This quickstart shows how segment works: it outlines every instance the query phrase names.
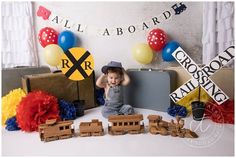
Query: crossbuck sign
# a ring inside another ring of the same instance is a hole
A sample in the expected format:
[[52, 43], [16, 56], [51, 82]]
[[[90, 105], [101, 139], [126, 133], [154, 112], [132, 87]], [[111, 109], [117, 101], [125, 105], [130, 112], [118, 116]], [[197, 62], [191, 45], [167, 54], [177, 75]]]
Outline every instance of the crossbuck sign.
[[230, 62], [234, 57], [234, 46], [229, 46], [225, 51], [221, 53], [212, 60], [206, 65], [202, 68], [198, 67], [198, 66], [187, 54], [181, 47], [178, 47], [172, 54], [172, 55], [181, 65], [192, 77], [192, 78], [185, 83], [180, 87], [172, 93], [170, 95], [171, 99], [175, 102], [179, 101], [181, 99], [187, 95], [189, 93], [200, 85], [219, 105], [226, 101], [229, 97], [209, 78], [212, 75], [217, 71]]

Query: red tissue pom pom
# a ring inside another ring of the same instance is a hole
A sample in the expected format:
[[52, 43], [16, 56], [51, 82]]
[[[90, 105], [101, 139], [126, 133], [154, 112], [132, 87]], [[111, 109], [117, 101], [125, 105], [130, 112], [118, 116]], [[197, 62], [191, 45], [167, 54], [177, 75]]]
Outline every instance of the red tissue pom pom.
[[207, 102], [205, 109], [205, 116], [209, 118], [213, 121], [217, 123], [223, 123], [234, 124], [234, 100], [227, 100], [227, 101], [220, 105], [219, 105], [215, 102]]
[[43, 123], [45, 123], [47, 119], [59, 119], [59, 108], [57, 98], [45, 92], [41, 91], [36, 91], [29, 93], [26, 97], [22, 98], [22, 99], [17, 108], [16, 115], [18, 125], [21, 129], [21, 130], [29, 132], [34, 131], [38, 131], [38, 126]]

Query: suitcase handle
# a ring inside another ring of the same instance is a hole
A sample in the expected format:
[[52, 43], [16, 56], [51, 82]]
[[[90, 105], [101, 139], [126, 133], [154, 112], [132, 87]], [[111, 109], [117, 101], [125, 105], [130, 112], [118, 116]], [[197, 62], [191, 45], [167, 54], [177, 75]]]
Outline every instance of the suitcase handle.
[[153, 71], [164, 72], [167, 71], [163, 69], [159, 69], [147, 68], [140, 68], [138, 69], [127, 69], [127, 71]]
[[159, 69], [147, 68], [140, 68], [139, 71], [153, 71], [164, 72], [164, 70], [163, 69]]
[[16, 66], [13, 68], [26, 68], [30, 66], [28, 66]]
[[52, 72], [54, 73], [61, 73], [63, 71], [59, 70], [55, 70], [55, 71]]
[[141, 68], [137, 70], [141, 71], [153, 71], [153, 69], [151, 68]]

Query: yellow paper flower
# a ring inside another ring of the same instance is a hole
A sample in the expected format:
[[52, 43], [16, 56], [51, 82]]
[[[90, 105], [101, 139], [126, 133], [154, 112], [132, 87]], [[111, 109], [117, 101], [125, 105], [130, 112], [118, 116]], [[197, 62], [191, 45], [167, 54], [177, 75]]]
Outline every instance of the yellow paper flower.
[[[192, 111], [191, 104], [193, 101], [197, 101], [199, 100], [198, 96], [199, 92], [199, 88], [197, 88], [191, 92], [186, 96], [176, 103], [182, 106], [186, 107], [186, 108], [188, 112], [188, 113]], [[201, 88], [201, 92], [200, 101], [204, 102], [205, 103], [211, 100], [211, 97], [206, 93], [204, 89]]]
[[5, 125], [5, 121], [9, 118], [10, 118], [16, 115], [16, 109], [18, 105], [22, 98], [23, 97], [26, 95], [24, 91], [20, 88], [16, 89], [15, 89], [9, 92], [6, 96], [2, 97], [2, 125]]

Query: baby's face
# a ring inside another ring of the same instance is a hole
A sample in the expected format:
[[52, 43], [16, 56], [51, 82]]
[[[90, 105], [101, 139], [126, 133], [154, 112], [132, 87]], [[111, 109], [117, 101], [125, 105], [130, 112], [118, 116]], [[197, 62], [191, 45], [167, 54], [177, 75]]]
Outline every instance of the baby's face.
[[110, 72], [107, 74], [108, 78], [107, 76], [108, 84], [112, 86], [116, 86], [119, 85], [122, 79], [120, 74], [112, 72]]

